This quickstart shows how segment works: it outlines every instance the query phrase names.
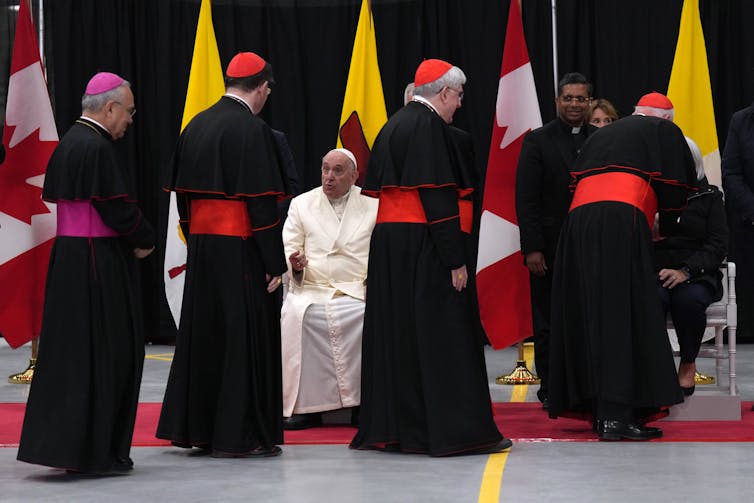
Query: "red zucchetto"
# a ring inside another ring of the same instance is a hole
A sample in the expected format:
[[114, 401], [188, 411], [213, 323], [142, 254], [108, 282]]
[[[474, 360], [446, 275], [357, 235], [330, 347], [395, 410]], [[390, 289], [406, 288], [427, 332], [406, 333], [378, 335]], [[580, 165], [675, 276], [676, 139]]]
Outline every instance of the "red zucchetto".
[[666, 110], [670, 110], [674, 108], [672, 102], [664, 95], [658, 92], [651, 92], [641, 97], [636, 106], [643, 106], [656, 108]]
[[441, 77], [454, 66], [442, 60], [436, 59], [427, 59], [422, 62], [416, 70], [414, 83], [416, 87], [435, 81]]
[[234, 56], [230, 62], [226, 70], [226, 76], [233, 78], [240, 78], [249, 77], [255, 75], [264, 69], [266, 62], [263, 58], [252, 52], [241, 52]]

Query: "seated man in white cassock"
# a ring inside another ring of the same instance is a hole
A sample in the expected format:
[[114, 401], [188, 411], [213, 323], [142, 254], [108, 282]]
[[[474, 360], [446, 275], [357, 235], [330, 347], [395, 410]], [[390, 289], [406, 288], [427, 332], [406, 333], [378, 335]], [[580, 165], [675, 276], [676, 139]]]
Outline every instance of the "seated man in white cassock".
[[361, 346], [370, 237], [376, 221], [378, 200], [361, 195], [361, 188], [354, 186], [358, 174], [355, 156], [347, 149], [334, 149], [326, 154], [322, 161], [322, 186], [295, 197], [291, 203], [283, 231], [283, 240], [289, 263], [290, 286], [282, 307], [281, 317], [284, 427], [288, 429], [304, 429], [322, 424], [322, 412], [352, 407], [352, 423], [355, 419], [360, 402]]

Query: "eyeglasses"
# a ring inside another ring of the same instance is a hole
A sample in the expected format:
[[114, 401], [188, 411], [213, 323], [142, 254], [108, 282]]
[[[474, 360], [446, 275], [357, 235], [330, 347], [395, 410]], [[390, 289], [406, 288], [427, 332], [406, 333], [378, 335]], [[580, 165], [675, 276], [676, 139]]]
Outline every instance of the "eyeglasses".
[[565, 96], [561, 96], [558, 98], [561, 102], [566, 103], [570, 103], [575, 101], [581, 104], [582, 104], [590, 100], [592, 98], [581, 96], [577, 96], [567, 95]]
[[447, 87], [448, 90], [453, 91], [456, 93], [457, 93], [459, 100], [463, 100], [464, 95], [464, 91], [455, 89], [453, 88]]
[[[133, 118], [136, 112], [136, 111], [135, 107], [131, 107], [126, 109], [127, 113]], [[114, 103], [124, 106], [121, 102], [119, 102], [115, 101]]]

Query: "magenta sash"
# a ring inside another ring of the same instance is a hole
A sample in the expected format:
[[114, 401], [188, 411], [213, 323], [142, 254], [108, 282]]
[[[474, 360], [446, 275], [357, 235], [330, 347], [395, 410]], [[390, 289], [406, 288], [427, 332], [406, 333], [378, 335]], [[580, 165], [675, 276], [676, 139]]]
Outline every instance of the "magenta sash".
[[99, 214], [89, 200], [83, 201], [75, 201], [61, 200], [57, 202], [57, 236], [80, 237], [114, 237], [119, 235], [116, 231], [106, 225], [102, 220]]

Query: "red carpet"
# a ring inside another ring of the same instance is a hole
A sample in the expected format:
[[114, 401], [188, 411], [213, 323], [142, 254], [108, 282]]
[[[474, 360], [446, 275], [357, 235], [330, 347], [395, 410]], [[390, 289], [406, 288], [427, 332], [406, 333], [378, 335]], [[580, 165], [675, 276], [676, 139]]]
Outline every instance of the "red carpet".
[[[569, 441], [597, 441], [587, 422], [570, 419], [550, 420], [538, 403], [522, 403], [494, 403], [496, 421], [502, 433], [513, 440], [533, 442]], [[653, 425], [662, 427], [664, 434], [663, 438], [655, 441], [676, 442], [702, 441], [707, 442], [754, 442], [754, 413], [751, 409], [752, 402], [742, 402], [742, 421], [661, 421]], [[306, 430], [285, 432], [285, 444], [348, 444], [356, 431], [349, 426], [327, 426]], [[160, 411], [161, 403], [140, 403], [133, 440], [133, 446], [169, 446], [169, 442], [153, 437]], [[1, 403], [0, 408], [0, 447], [18, 447], [25, 403]]]

